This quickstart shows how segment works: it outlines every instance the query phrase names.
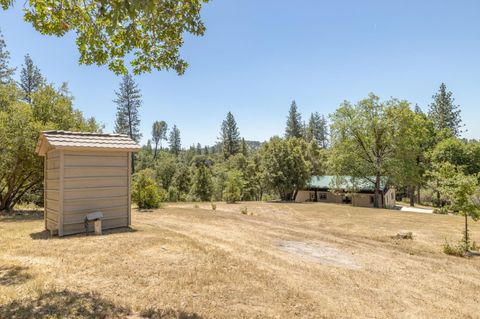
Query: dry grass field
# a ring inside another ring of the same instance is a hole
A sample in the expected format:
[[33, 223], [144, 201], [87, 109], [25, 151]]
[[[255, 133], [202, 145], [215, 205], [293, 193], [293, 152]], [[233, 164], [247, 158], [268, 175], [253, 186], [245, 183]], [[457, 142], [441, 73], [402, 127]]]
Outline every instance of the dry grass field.
[[[454, 242], [460, 240], [463, 218], [454, 216], [409, 213], [323, 204], [246, 203], [230, 205], [218, 204], [215, 212], [209, 203], [195, 205], [182, 203], [147, 212], [134, 211], [132, 230], [113, 230], [102, 236], [75, 235], [63, 238], [51, 238], [44, 232], [41, 214], [0, 218], [0, 318], [49, 318], [64, 317], [87, 318], [307, 318], [446, 318], [480, 318], [480, 258], [458, 258], [442, 254], [442, 246], [446, 238]], [[414, 240], [392, 239], [401, 231], [413, 231]], [[480, 243], [480, 223], [472, 223], [473, 239]], [[239, 213], [243, 206], [248, 206], [248, 215]]]

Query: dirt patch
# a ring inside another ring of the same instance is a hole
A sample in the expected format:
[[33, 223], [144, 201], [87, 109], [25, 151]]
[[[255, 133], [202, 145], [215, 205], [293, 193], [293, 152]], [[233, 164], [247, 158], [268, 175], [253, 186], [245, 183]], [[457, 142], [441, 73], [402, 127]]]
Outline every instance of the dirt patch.
[[325, 243], [316, 243], [314, 244], [297, 241], [282, 241], [278, 244], [281, 250], [298, 255], [305, 259], [327, 265], [352, 269], [360, 269], [361, 267], [351, 256], [344, 252]]

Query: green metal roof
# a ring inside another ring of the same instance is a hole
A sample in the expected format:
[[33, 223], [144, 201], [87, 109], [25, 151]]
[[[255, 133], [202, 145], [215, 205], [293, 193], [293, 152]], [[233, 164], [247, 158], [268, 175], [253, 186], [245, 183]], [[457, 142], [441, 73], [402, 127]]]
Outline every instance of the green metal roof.
[[[369, 180], [365, 178], [361, 178], [349, 176], [312, 176], [308, 184], [307, 184], [309, 188], [327, 189], [350, 190], [365, 191], [369, 191], [373, 192], [375, 187], [374, 183]], [[380, 190], [384, 190], [387, 185], [388, 178], [382, 175], [380, 183]], [[372, 176], [368, 178], [374, 181], [375, 177]]]

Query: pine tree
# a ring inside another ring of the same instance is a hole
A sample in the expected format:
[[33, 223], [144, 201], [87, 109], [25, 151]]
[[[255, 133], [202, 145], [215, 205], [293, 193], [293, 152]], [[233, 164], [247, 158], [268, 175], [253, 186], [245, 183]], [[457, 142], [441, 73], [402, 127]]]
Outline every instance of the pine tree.
[[209, 150], [208, 146], [204, 146], [204, 155], [208, 155], [207, 156], [209, 155]]
[[244, 138], [242, 138], [241, 147], [241, 153], [246, 157], [248, 157], [248, 147]]
[[320, 147], [325, 148], [328, 146], [328, 126], [326, 118], [322, 115], [317, 112], [311, 114], [308, 125], [306, 131], [306, 138], [309, 142], [313, 140], [317, 142]]
[[115, 133], [126, 134], [131, 138], [137, 142], [139, 142], [141, 138], [140, 127], [140, 122], [138, 110], [142, 103], [141, 93], [133, 78], [129, 73], [123, 77], [121, 84], [120, 82], [120, 91], [115, 93], [117, 97], [114, 101], [117, 105], [117, 111], [115, 127]]
[[200, 143], [197, 143], [196, 147], [196, 151], [197, 155], [202, 155], [202, 148]]
[[234, 117], [231, 112], [228, 112], [226, 119], [222, 122], [221, 131], [221, 135], [222, 143], [224, 158], [228, 158], [229, 156], [237, 154], [240, 150], [240, 134]]
[[20, 75], [20, 86], [24, 92], [24, 100], [31, 104], [31, 96], [34, 92], [38, 90], [41, 85], [45, 82], [40, 70], [33, 62], [30, 56], [27, 54], [25, 57], [25, 63], [22, 67]]
[[169, 140], [170, 151], [177, 156], [179, 155], [181, 149], [181, 145], [180, 130], [176, 127], [178, 126], [174, 125], [170, 133]]
[[298, 111], [297, 106], [295, 100], [293, 100], [290, 107], [289, 114], [287, 118], [286, 128], [285, 132], [285, 136], [286, 138], [295, 137], [299, 138], [302, 137], [302, 124], [301, 115]]
[[424, 114], [422, 110], [418, 104], [415, 104], [414, 111], [415, 113], [420, 114]]
[[166, 135], [168, 126], [166, 122], [164, 121], [157, 121], [153, 123], [152, 130], [152, 139], [154, 143], [155, 147], [154, 148], [154, 154], [153, 158], [156, 158], [159, 144], [161, 149], [161, 141], [167, 139]]
[[440, 86], [439, 90], [436, 94], [432, 96], [434, 102], [430, 104], [430, 108], [428, 114], [432, 120], [437, 130], [442, 130], [447, 129], [451, 131], [457, 137], [461, 132], [461, 122], [462, 122], [460, 114], [459, 106], [454, 104], [454, 99], [451, 91], [447, 91], [446, 85], [443, 82]]
[[8, 83], [12, 81], [12, 77], [15, 71], [15, 69], [9, 67], [10, 53], [7, 51], [6, 46], [5, 39], [4, 41], [3, 35], [0, 30], [0, 84], [4, 84]]
[[[117, 110], [115, 128], [115, 133], [125, 134], [137, 142], [139, 142], [141, 138], [140, 127], [140, 122], [138, 110], [142, 103], [141, 94], [137, 84], [134, 82], [133, 78], [129, 73], [123, 77], [119, 92], [114, 91], [117, 97], [114, 101], [117, 105]], [[135, 170], [135, 156], [132, 152], [132, 174]]]

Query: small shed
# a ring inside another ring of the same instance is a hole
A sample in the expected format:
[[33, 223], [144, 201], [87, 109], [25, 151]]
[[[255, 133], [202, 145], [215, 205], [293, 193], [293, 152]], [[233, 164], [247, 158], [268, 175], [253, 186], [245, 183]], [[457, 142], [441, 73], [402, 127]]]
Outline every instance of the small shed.
[[128, 227], [131, 223], [131, 200], [130, 196], [131, 182], [131, 153], [139, 150], [140, 146], [126, 135], [61, 131], [43, 131], [40, 135], [36, 149], [37, 154], [44, 157], [44, 212], [45, 228], [52, 233], [61, 236], [85, 231], [84, 220], [89, 213], [98, 212], [103, 212], [102, 229], [108, 229], [120, 227]]

